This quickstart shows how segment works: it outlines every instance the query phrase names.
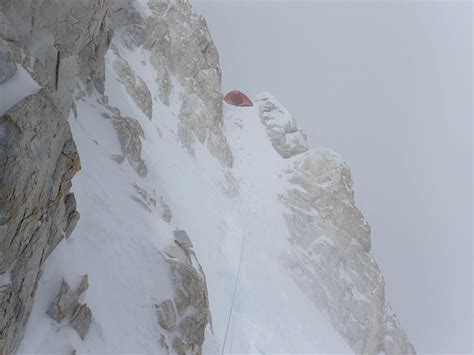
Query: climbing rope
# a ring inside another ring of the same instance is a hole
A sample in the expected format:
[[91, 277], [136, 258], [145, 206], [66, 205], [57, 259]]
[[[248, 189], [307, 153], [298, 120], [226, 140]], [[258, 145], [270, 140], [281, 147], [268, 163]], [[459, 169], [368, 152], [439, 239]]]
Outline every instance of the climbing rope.
[[241, 268], [242, 264], [244, 246], [244, 242], [246, 234], [245, 230], [242, 237], [241, 246], [241, 247], [238, 270], [235, 283], [233, 293], [231, 305], [227, 322], [226, 330], [222, 347], [221, 354], [222, 355], [224, 354], [225, 346], [226, 348], [226, 343], [230, 326], [230, 322], [232, 317], [233, 309], [239, 281]]

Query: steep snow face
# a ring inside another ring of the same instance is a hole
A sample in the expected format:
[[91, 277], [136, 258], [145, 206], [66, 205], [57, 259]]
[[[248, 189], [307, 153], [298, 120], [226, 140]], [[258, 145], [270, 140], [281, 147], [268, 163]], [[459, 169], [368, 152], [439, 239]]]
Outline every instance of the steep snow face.
[[[97, 66], [97, 72], [106, 80], [85, 80], [73, 88], [75, 107], [68, 120], [82, 163], [82, 169], [72, 181], [81, 217], [75, 230], [47, 259], [20, 351], [27, 353], [141, 353], [167, 354], [268, 353], [339, 353], [364, 352], [409, 353], [412, 348], [394, 316], [384, 304], [382, 278], [370, 254], [369, 227], [354, 204], [349, 169], [335, 153], [309, 149], [306, 138], [289, 114], [270, 94], [260, 94], [254, 107], [235, 107], [222, 103], [218, 57], [203, 18], [194, 13], [187, 1], [141, 1], [115, 0], [108, 5], [115, 32], [103, 66]], [[46, 314], [64, 279], [76, 290], [84, 274], [88, 275], [88, 290], [80, 293], [80, 301], [92, 310], [92, 324], [83, 339], [72, 327], [68, 316], [60, 325]]]
[[[283, 189], [281, 171], [286, 163], [273, 149], [255, 108], [243, 109], [226, 106], [217, 126], [208, 132], [227, 138], [234, 153], [234, 166], [230, 170], [228, 161], [219, 156], [207, 142], [194, 139], [191, 152], [180, 131], [184, 129], [193, 133], [200, 121], [182, 120], [183, 107], [189, 107], [185, 99], [191, 89], [182, 85], [180, 77], [167, 67], [170, 82], [169, 103], [160, 96], [162, 70], [155, 65], [152, 50], [124, 41], [129, 32], [121, 33], [119, 26], [106, 57], [105, 74], [105, 96], [97, 92], [88, 93], [81, 88], [75, 91], [76, 113], [69, 120], [82, 162], [82, 169], [74, 179], [73, 186], [81, 219], [70, 238], [61, 244], [48, 260], [38, 288], [37, 296], [20, 352], [117, 352], [137, 353], [200, 352], [199, 331], [195, 329], [207, 309], [206, 280], [212, 321], [205, 332], [204, 353], [299, 352], [351, 352], [349, 348], [333, 328], [329, 320], [298, 287], [286, 265], [291, 257], [282, 204], [278, 202], [277, 193]], [[45, 314], [64, 278], [75, 289], [83, 274], [88, 274], [89, 288], [80, 298], [93, 312], [92, 326], [83, 341], [65, 320], [60, 326]], [[157, 15], [140, 1], [127, 11], [143, 18]], [[178, 228], [186, 231], [194, 247], [177, 245], [173, 231]], [[219, 82], [211, 78], [195, 90], [219, 90]], [[196, 93], [197, 107], [204, 107], [209, 104]], [[193, 248], [206, 276], [200, 276], [201, 268], [189, 248]], [[173, 269], [173, 263], [180, 260], [183, 266]], [[188, 285], [201, 285], [195, 293]], [[182, 298], [183, 291], [193, 296]], [[196, 32], [190, 31], [185, 36], [194, 36]]]

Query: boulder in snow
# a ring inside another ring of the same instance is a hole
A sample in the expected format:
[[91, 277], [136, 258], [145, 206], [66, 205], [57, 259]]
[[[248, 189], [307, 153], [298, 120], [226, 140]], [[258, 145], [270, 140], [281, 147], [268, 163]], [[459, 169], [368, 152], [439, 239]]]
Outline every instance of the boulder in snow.
[[78, 295], [71, 288], [67, 282], [63, 279], [60, 289], [53, 302], [48, 309], [46, 313], [53, 319], [60, 324], [65, 317], [71, 316], [75, 313], [79, 305]]
[[161, 327], [167, 330], [169, 330], [175, 327], [176, 325], [176, 313], [174, 308], [173, 301], [168, 299], [163, 302], [158, 306], [156, 306], [158, 315], [159, 323]]
[[92, 312], [90, 308], [85, 304], [81, 304], [72, 318], [70, 322], [71, 326], [74, 328], [83, 341], [89, 330], [92, 320]]
[[190, 239], [185, 230], [175, 230], [174, 232], [175, 242], [179, 245], [184, 248], [191, 248], [194, 246], [193, 245]]
[[89, 288], [88, 277], [86, 273], [82, 278], [80, 283], [76, 291], [73, 291], [67, 282], [63, 279], [60, 289], [55, 299], [46, 312], [49, 316], [60, 324], [66, 317], [70, 317], [70, 325], [75, 329], [83, 340], [88, 331], [92, 320], [92, 312], [88, 306], [79, 302], [79, 297]]

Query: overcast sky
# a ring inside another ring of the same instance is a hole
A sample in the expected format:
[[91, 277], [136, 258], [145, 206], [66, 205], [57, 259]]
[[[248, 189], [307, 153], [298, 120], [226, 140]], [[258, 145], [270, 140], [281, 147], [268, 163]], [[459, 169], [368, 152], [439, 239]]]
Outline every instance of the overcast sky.
[[385, 277], [387, 296], [418, 352], [471, 352], [472, 292], [472, 85], [471, 24], [472, 14], [470, 2], [450, 1], [366, 1], [299, 2], [295, 1], [213, 1], [193, 0], [194, 7], [206, 17], [212, 35], [220, 52], [224, 91], [240, 89], [252, 96], [261, 91], [270, 91], [291, 113], [308, 134], [311, 146], [331, 148], [343, 156], [352, 170], [356, 200], [372, 227], [373, 251]]

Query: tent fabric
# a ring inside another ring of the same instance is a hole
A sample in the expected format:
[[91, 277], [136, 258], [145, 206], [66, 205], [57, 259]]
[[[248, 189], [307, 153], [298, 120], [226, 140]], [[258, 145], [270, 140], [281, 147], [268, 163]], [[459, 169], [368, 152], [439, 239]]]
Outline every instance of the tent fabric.
[[246, 107], [249, 106], [253, 106], [252, 102], [246, 95], [239, 91], [231, 91], [224, 97], [224, 101], [229, 104], [236, 106], [242, 106]]

